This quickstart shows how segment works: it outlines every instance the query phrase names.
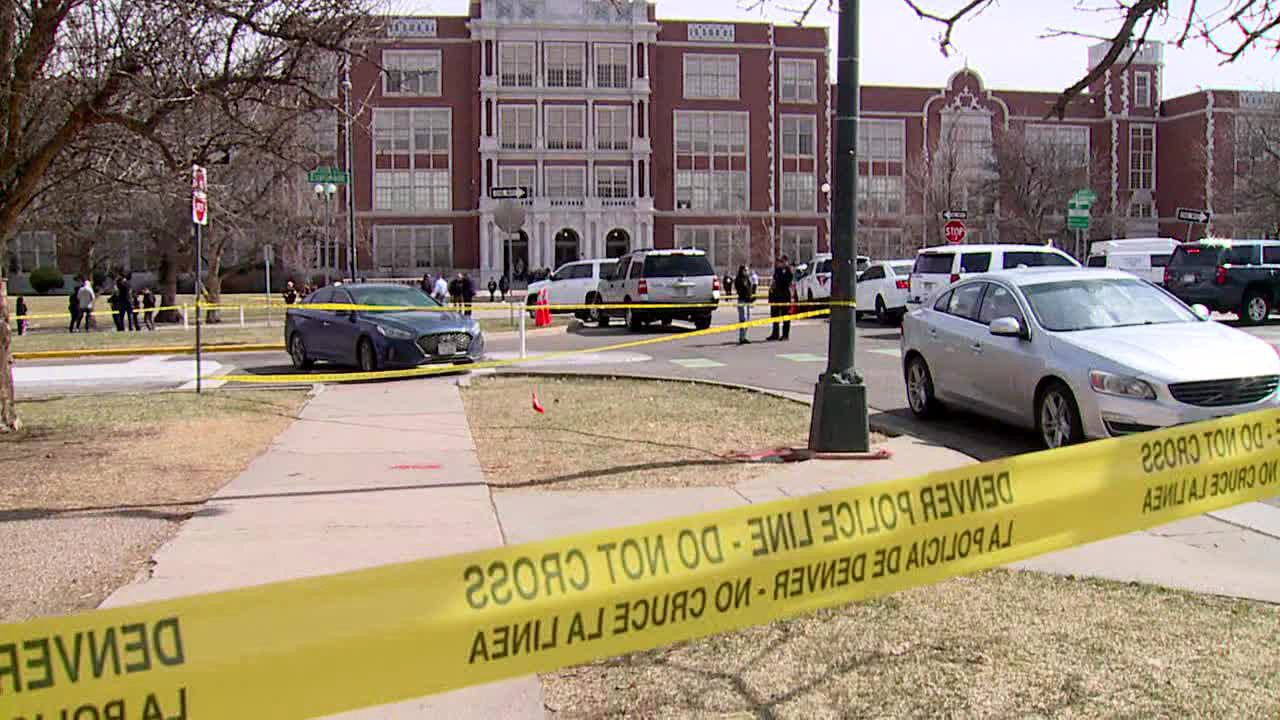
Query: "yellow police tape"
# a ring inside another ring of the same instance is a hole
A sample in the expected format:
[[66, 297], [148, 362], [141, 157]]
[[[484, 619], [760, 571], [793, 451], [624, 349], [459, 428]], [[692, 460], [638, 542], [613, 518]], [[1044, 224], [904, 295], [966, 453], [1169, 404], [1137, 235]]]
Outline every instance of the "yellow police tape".
[[280, 375], [263, 375], [241, 374], [220, 376], [219, 380], [227, 382], [259, 384], [298, 384], [351, 382], [412, 377], [504, 367], [586, 353], [600, 353], [681, 340], [708, 335], [826, 315], [830, 310], [823, 309], [749, 321], [673, 335], [649, 338], [596, 347], [552, 352], [527, 357], [459, 364], [428, 365], [405, 369], [364, 372], [320, 373], [300, 373]]
[[709, 635], [942, 580], [1280, 493], [1280, 411], [1271, 410], [882, 483], [496, 549], [133, 606], [0, 626], [0, 717], [192, 718], [302, 718], [328, 714], [534, 673]]

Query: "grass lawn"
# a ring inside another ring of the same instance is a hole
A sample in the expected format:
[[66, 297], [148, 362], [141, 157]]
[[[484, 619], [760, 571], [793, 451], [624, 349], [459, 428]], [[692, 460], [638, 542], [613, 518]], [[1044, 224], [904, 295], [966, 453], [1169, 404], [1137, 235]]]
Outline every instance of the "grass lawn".
[[[478, 315], [477, 318], [480, 324], [482, 331], [486, 333], [519, 332], [519, 317], [515, 318], [514, 323], [508, 316], [499, 316], [499, 311], [493, 310], [486, 310], [483, 316]], [[570, 316], [552, 316], [552, 327], [563, 327], [578, 322]], [[526, 317], [526, 332], [533, 332], [541, 328], [535, 328], [534, 319]]]
[[0, 622], [94, 607], [143, 567], [153, 552], [214, 492], [231, 480], [294, 419], [306, 394], [302, 391], [234, 391], [206, 393], [115, 394], [18, 401], [18, 412], [24, 426], [19, 433], [0, 434], [0, 567], [4, 568], [5, 582], [0, 585]]
[[[163, 327], [154, 332], [117, 332], [113, 327], [108, 331], [100, 324], [99, 329], [89, 333], [70, 333], [63, 331], [32, 332], [22, 336], [11, 335], [11, 347], [14, 352], [97, 349], [164, 346], [194, 346], [195, 340], [194, 328], [189, 331]], [[253, 326], [241, 328], [237, 323], [223, 323], [216, 325], [206, 325], [202, 328], [201, 339], [204, 344], [225, 343], [274, 343], [283, 344], [283, 330], [281, 326]]]
[[[772, 465], [748, 464], [724, 458], [725, 453], [785, 445], [804, 446], [807, 440], [810, 412], [808, 406], [757, 393], [689, 383], [581, 378], [506, 378], [499, 376], [473, 379], [463, 396], [473, 436], [489, 483], [496, 487], [534, 487], [547, 490], [564, 490], [732, 485], [758, 476]], [[534, 391], [547, 412], [540, 416], [530, 408]], [[872, 443], [885, 440], [873, 435]]]
[[646, 717], [789, 718], [940, 717], [957, 718], [1072, 717], [1165, 718], [1182, 717], [1274, 717], [1280, 702], [1280, 664], [1277, 653], [1280, 607], [1116, 582], [1074, 579], [1028, 572], [997, 570], [744, 630], [566, 669], [543, 676], [546, 707], [555, 718]]

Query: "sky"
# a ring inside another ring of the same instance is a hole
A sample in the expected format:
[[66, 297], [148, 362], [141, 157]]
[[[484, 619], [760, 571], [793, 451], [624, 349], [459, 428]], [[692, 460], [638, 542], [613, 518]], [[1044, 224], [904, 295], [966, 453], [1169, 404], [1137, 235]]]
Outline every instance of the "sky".
[[[1066, 29], [1101, 35], [1118, 28], [1118, 14], [1079, 8], [1114, 7], [1115, 0], [1002, 0], [978, 16], [961, 21], [952, 37], [954, 48], [950, 58], [940, 54], [937, 38], [942, 25], [918, 19], [902, 0], [862, 0], [861, 9], [860, 80], [865, 84], [938, 87], [965, 65], [978, 72], [987, 88], [1019, 90], [1062, 90], [1081, 78], [1087, 68], [1087, 48], [1098, 40], [1078, 37], [1042, 38], [1048, 29]], [[1182, 50], [1166, 45], [1163, 95], [1166, 99], [1203, 89], [1280, 90], [1280, 59], [1265, 49], [1255, 49], [1231, 65], [1220, 65], [1217, 53], [1196, 40]], [[753, 0], [657, 0], [658, 18], [765, 20], [780, 24], [793, 23], [798, 15], [785, 9], [806, 4], [808, 0], [766, 0], [764, 9], [747, 10]], [[393, 13], [466, 15], [470, 0], [389, 0]], [[1173, 39], [1181, 30], [1186, 0], [1171, 0], [1171, 18], [1163, 25], [1154, 25], [1149, 36], [1154, 39]], [[832, 28], [831, 43], [834, 48], [836, 16], [825, 11], [828, 0], [818, 0], [823, 11], [813, 13], [805, 24]], [[958, 0], [918, 0], [921, 7], [941, 13], [963, 3]], [[1211, 12], [1227, 4], [1227, 0], [1200, 0], [1200, 6]]]

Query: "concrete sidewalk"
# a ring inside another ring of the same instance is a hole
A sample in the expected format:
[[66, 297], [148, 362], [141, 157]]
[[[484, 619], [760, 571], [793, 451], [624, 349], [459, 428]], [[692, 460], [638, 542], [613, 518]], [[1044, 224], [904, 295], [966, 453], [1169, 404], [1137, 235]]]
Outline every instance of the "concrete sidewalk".
[[[330, 386], [308, 401], [298, 420], [276, 439], [271, 448], [206, 504], [155, 557], [150, 577], [117, 590], [103, 606], [117, 606], [501, 546], [503, 539], [476, 455], [459, 392], [453, 378], [428, 378], [391, 384]], [[472, 717], [520, 720], [543, 717], [541, 686], [535, 676], [344, 714], [346, 718]]]

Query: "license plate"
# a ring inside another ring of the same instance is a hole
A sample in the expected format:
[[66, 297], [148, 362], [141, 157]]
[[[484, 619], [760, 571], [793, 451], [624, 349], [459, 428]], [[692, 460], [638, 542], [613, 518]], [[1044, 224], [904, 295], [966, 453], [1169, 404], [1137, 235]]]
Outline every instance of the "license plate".
[[685, 287], [675, 287], [675, 294], [680, 297], [688, 297], [689, 293], [689, 288]]
[[1192, 283], [1196, 282], [1197, 275], [1193, 274], [1184, 274], [1182, 277], [1182, 283]]
[[457, 353], [457, 347], [455, 343], [449, 342], [443, 342], [438, 345], [437, 355], [453, 355]]

